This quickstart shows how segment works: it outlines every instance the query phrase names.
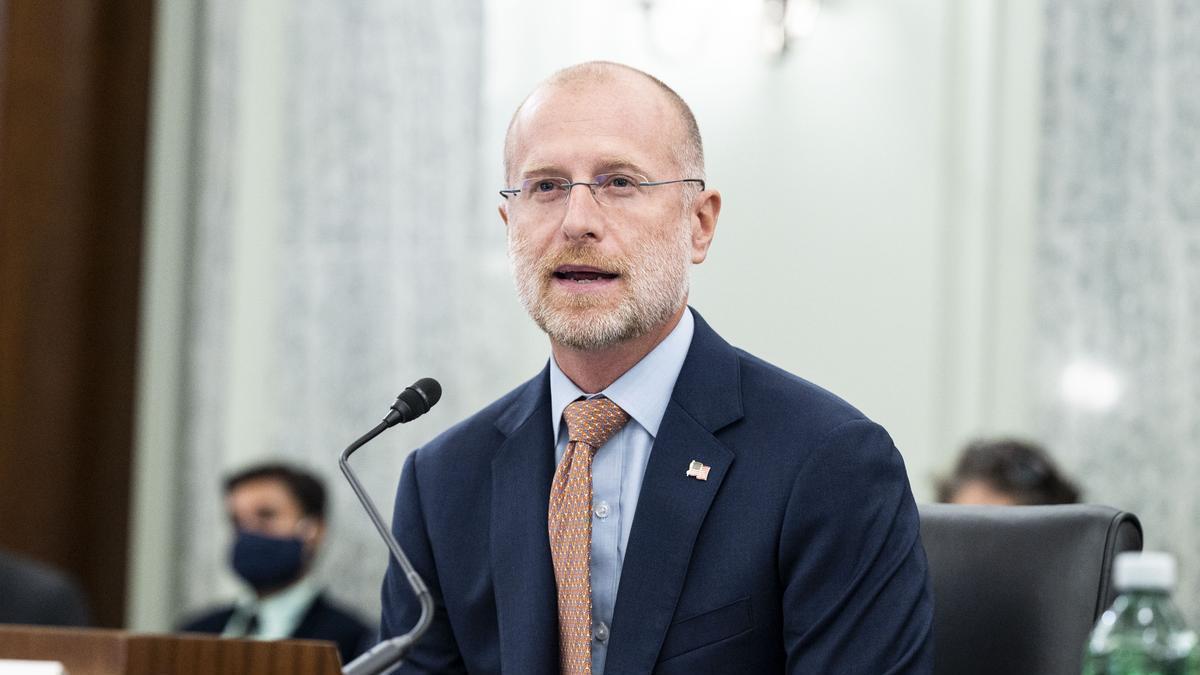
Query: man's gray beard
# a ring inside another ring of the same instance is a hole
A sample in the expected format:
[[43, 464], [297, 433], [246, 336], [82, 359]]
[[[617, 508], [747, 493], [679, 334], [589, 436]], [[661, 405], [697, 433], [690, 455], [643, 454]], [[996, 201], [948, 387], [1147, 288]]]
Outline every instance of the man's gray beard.
[[689, 290], [690, 234], [687, 228], [682, 227], [674, 242], [650, 242], [651, 249], [623, 262], [621, 276], [626, 288], [617, 306], [608, 311], [588, 297], [549, 299], [551, 271], [538, 260], [532, 260], [527, 247], [510, 234], [508, 243], [510, 264], [520, 301], [535, 323], [555, 342], [580, 351], [602, 350], [645, 335], [671, 318], [685, 302]]

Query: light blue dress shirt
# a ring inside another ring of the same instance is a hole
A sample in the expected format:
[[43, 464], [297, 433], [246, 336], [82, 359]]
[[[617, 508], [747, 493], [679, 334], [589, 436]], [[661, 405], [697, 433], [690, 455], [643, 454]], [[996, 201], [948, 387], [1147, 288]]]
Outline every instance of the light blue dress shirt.
[[650, 452], [693, 337], [694, 321], [690, 310], [685, 310], [676, 327], [650, 353], [603, 391], [593, 395], [584, 394], [559, 368], [552, 356], [550, 363], [552, 418], [556, 440], [556, 463], [562, 460], [568, 441], [566, 425], [561, 423], [565, 406], [580, 398], [607, 397], [629, 414], [631, 420], [595, 453], [592, 466], [593, 496], [592, 544], [590, 569], [593, 625], [592, 672], [598, 675], [603, 673], [612, 616], [626, 548]]

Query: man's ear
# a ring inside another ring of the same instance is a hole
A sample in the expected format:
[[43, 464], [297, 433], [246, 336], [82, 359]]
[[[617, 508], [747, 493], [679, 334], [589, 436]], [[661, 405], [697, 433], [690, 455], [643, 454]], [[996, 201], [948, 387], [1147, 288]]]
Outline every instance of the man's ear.
[[327, 528], [324, 520], [315, 518], [302, 520], [299, 533], [307, 549], [314, 551], [320, 547], [325, 537]]
[[692, 260], [693, 264], [700, 264], [706, 259], [708, 250], [713, 240], [721, 208], [721, 196], [718, 190], [705, 190], [696, 195], [691, 208], [689, 217], [691, 228]]
[[509, 222], [508, 218], [507, 207], [507, 200], [503, 200], [498, 206], [498, 212], [501, 219], [505, 224], [506, 228]]

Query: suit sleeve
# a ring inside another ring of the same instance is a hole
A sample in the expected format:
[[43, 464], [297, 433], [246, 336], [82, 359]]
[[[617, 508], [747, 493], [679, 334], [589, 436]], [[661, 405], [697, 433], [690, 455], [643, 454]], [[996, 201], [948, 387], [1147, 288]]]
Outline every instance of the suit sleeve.
[[[401, 476], [396, 498], [392, 528], [393, 533], [411, 562], [428, 587], [434, 601], [434, 616], [429, 629], [410, 651], [401, 667], [392, 673], [465, 673], [466, 669], [444, 605], [435, 563], [422, 509], [418, 478], [418, 451], [413, 451], [406, 460]], [[381, 638], [385, 640], [406, 633], [416, 624], [420, 614], [420, 605], [398, 564], [391, 559], [383, 584], [382, 597]]]
[[932, 601], [925, 555], [919, 536], [919, 519], [901, 456], [884, 429], [862, 418], [836, 426], [803, 464], [792, 490], [782, 531], [779, 562], [783, 593], [784, 640], [789, 673], [932, 673]]

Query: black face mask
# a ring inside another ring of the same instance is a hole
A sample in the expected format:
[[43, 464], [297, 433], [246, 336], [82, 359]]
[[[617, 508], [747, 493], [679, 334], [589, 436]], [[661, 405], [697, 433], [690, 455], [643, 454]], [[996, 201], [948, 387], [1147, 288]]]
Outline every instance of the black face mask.
[[277, 538], [242, 530], [239, 530], [231, 549], [231, 564], [234, 571], [256, 590], [265, 590], [283, 587], [299, 578], [305, 565], [304, 542], [300, 537]]

